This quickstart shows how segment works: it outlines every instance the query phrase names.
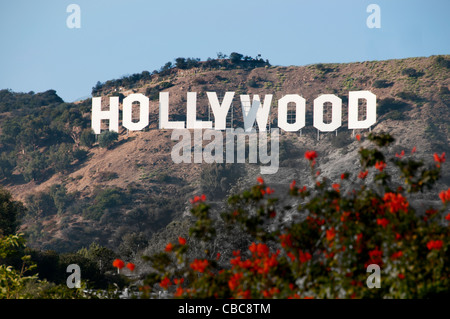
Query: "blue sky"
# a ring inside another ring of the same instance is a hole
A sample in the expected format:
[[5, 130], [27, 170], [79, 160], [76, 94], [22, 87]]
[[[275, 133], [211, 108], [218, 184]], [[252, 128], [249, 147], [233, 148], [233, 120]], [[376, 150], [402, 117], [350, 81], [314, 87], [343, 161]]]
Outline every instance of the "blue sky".
[[[5, 1], [0, 2], [0, 89], [8, 88], [20, 92], [54, 90], [67, 102], [89, 95], [97, 81], [104, 81], [145, 70], [152, 71], [179, 57], [215, 58], [218, 51], [228, 54], [234, 51], [255, 57], [258, 53], [275, 65], [305, 65], [313, 63], [335, 63], [450, 54], [450, 1], [446, 0], [320, 0], [296, 1], [280, 0], [276, 1], [230, 0], [224, 1], [166, 0], [162, 1], [140, 0], [23, 0]], [[65, 21], [70, 14], [66, 12], [67, 6], [73, 3], [81, 7], [81, 29], [69, 29]], [[378, 4], [381, 9], [381, 29], [369, 29], [365, 21], [370, 14], [366, 12], [367, 5]]]

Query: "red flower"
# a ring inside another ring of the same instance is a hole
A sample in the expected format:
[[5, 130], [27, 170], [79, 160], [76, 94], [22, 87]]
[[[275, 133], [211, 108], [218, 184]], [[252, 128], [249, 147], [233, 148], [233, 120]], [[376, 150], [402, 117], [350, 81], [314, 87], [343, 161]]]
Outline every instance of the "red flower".
[[443, 241], [441, 240], [434, 240], [436, 241], [430, 240], [427, 244], [427, 248], [430, 250], [439, 250], [441, 249], [443, 245]]
[[377, 246], [375, 249], [369, 252], [369, 256], [374, 259], [381, 258], [382, 256], [382, 252]]
[[258, 183], [262, 185], [264, 184], [264, 181], [262, 177], [258, 177], [257, 180]]
[[437, 164], [438, 168], [440, 165], [440, 163], [444, 163], [446, 159], [445, 156], [445, 152], [443, 152], [440, 157], [437, 153], [435, 153], [433, 154], [434, 160]]
[[306, 151], [305, 154], [305, 158], [310, 161], [315, 160], [313, 159], [317, 158], [317, 152], [315, 151]]
[[369, 254], [370, 260], [366, 263], [365, 267], [366, 269], [369, 264], [376, 264], [381, 265], [382, 263], [382, 252], [377, 246], [374, 250], [370, 251], [369, 250]]
[[195, 196], [194, 198], [190, 200], [191, 204], [193, 204], [199, 201], [200, 199], [200, 197], [199, 196]]
[[113, 262], [113, 267], [120, 269], [122, 269], [125, 265], [125, 263], [120, 259], [115, 259]]
[[204, 259], [204, 260], [195, 259], [190, 265], [190, 266], [192, 269], [201, 273], [203, 273], [205, 269], [209, 264], [208, 260]]
[[238, 298], [245, 299], [251, 299], [251, 294], [250, 290], [245, 290], [247, 291], [239, 291], [237, 295]]
[[363, 237], [363, 235], [364, 234], [361, 233], [357, 234], [356, 241], [357, 243], [361, 241]]
[[312, 258], [311, 254], [309, 252], [303, 253], [303, 251], [299, 250], [299, 259], [301, 263], [305, 263], [306, 262]]
[[400, 194], [393, 193], [389, 192], [391, 193], [385, 193], [383, 199], [385, 202], [385, 207], [389, 209], [391, 213], [396, 213], [400, 210], [402, 210], [406, 213], [409, 206], [409, 204], [406, 199]]
[[303, 186], [304, 187], [300, 189], [299, 188], [298, 193], [301, 193], [299, 194], [306, 192], [307, 189], [306, 186]]
[[294, 254], [291, 252], [287, 252], [288, 257], [290, 258], [292, 262], [294, 262], [296, 258]]
[[173, 281], [175, 285], [179, 285], [180, 283], [180, 285], [184, 282], [184, 278], [180, 278], [180, 279], [175, 278]]
[[340, 178], [342, 179], [340, 180], [343, 180], [347, 178], [348, 176], [348, 174], [346, 173], [342, 173]]
[[297, 181], [293, 180], [290, 185], [290, 190], [294, 190], [295, 188], [296, 182]]
[[411, 152], [413, 155], [416, 151], [416, 146], [414, 146]]
[[221, 255], [222, 254], [218, 253], [216, 255], [216, 260], [219, 260]]
[[429, 209], [425, 211], [426, 215], [431, 216], [437, 213], [437, 210], [435, 209]]
[[364, 179], [367, 177], [368, 173], [367, 169], [366, 171], [363, 172], [363, 171], [360, 172], [358, 176], [359, 177], [357, 178]]
[[249, 247], [249, 249], [252, 253], [256, 253], [260, 256], [268, 255], [269, 251], [269, 249], [267, 245], [262, 243], [255, 244], [254, 241]]
[[190, 200], [191, 204], [194, 204], [198, 202], [204, 202], [206, 200], [206, 196], [207, 195], [203, 194], [200, 196], [194, 196], [194, 198]]
[[450, 213], [448, 213], [445, 218], [446, 220], [450, 222]]
[[440, 198], [444, 204], [449, 201], [450, 201], [450, 187], [449, 189], [445, 191], [441, 191], [439, 195]]
[[272, 255], [270, 258], [266, 258], [264, 259], [263, 268], [258, 270], [259, 273], [268, 273], [270, 269], [271, 268], [277, 266], [278, 262], [276, 258], [276, 255]]
[[389, 223], [389, 220], [385, 219], [387, 218], [383, 218], [381, 219], [377, 219], [377, 224], [380, 225], [385, 228]]
[[332, 229], [326, 230], [326, 237], [328, 241], [332, 241], [335, 237], [336, 236], [336, 232], [334, 228], [330, 228]]
[[266, 298], [272, 298], [274, 294], [275, 295], [281, 292], [280, 291], [277, 287], [272, 287], [272, 288], [268, 290], [264, 290], [263, 292], [263, 296]]
[[403, 252], [402, 251], [399, 251], [395, 252], [393, 255], [392, 253], [391, 259], [394, 260], [400, 258], [403, 254]]
[[387, 164], [382, 161], [377, 161], [375, 165], [375, 168], [379, 170], [381, 172], [383, 171], [386, 166], [386, 165]]
[[168, 286], [171, 285], [171, 282], [169, 278], [165, 277], [164, 278], [159, 284], [162, 288], [167, 289]]
[[401, 159], [405, 154], [405, 153], [403, 149], [400, 154], [396, 153], [395, 156]]
[[166, 252], [168, 252], [172, 251], [173, 247], [174, 247], [172, 243], [169, 242], [166, 246], [165, 249]]
[[344, 222], [347, 220], [351, 213], [352, 212], [343, 212], [340, 218], [341, 221]]
[[328, 258], [333, 258], [335, 254], [334, 252], [329, 253], [329, 254], [325, 251], [324, 250], [325, 257]]
[[186, 243], [186, 239], [182, 237], [179, 237], [178, 240], [180, 244], [181, 245], [185, 245]]
[[279, 236], [282, 247], [292, 247], [292, 235], [290, 234], [283, 234]]
[[131, 271], [134, 271], [135, 267], [136, 266], [132, 263], [131, 262], [127, 263], [126, 267]]
[[404, 279], [405, 277], [405, 275], [401, 273], [398, 275], [399, 280], [400, 279]]
[[437, 213], [437, 210], [433, 209], [430, 209], [426, 210], [425, 214], [427, 215], [423, 217], [424, 221], [427, 221], [429, 217], [430, 217]]
[[182, 287], [178, 287], [175, 293], [174, 294], [175, 297], [180, 297], [182, 296], [184, 291]]
[[361, 138], [360, 134], [356, 134], [356, 138], [359, 142]]
[[340, 190], [340, 184], [334, 183], [336, 184], [332, 184], [332, 188], [337, 192], [341, 191]]
[[233, 291], [234, 290], [239, 286], [239, 282], [243, 276], [243, 274], [241, 273], [236, 273], [235, 272], [228, 282], [229, 289]]

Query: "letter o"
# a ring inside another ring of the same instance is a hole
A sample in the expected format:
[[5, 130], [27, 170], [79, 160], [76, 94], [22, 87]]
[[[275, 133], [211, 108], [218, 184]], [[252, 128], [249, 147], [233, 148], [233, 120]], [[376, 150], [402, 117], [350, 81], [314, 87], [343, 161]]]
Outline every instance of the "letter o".
[[[288, 132], [293, 132], [297, 131], [301, 129], [305, 126], [305, 105], [306, 103], [304, 98], [297, 94], [290, 94], [285, 96], [278, 101], [278, 127]], [[296, 122], [291, 124], [287, 122], [287, 115], [288, 103], [294, 102], [296, 106]]]
[[[138, 131], [144, 129], [149, 123], [149, 99], [142, 94], [138, 93], [139, 94], [131, 94], [123, 100], [123, 126], [128, 129], [132, 131]], [[132, 121], [132, 102], [140, 102], [140, 120], [136, 123]]]
[[[342, 100], [338, 97], [332, 94], [324, 94], [314, 99], [314, 122], [313, 126], [320, 131], [325, 132], [329, 132], [334, 131], [341, 126], [342, 122]], [[330, 102], [332, 105], [332, 119], [331, 123], [326, 124], [323, 120], [324, 106], [324, 102]]]

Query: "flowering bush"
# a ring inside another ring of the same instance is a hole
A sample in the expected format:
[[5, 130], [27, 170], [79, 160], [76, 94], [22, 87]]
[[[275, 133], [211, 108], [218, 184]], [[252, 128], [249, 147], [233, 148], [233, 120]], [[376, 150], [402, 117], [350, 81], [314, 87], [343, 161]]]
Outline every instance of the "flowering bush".
[[[274, 191], [259, 177], [255, 186], [229, 198], [229, 209], [221, 216], [226, 225], [236, 225], [254, 240], [248, 247], [248, 251], [235, 250], [225, 264], [219, 263], [225, 257], [219, 253], [214, 255], [207, 248], [202, 256], [190, 257], [186, 239], [180, 238], [178, 243], [168, 243], [165, 251], [145, 258], [150, 262], [152, 270], [141, 289], [146, 295], [154, 288], [170, 289], [175, 297], [190, 298], [423, 298], [449, 293], [450, 282], [449, 253], [449, 232], [450, 214], [446, 213], [450, 198], [450, 188], [438, 194], [443, 204], [439, 209], [431, 208], [422, 213], [415, 210], [410, 203], [410, 197], [426, 188], [431, 189], [440, 176], [445, 154], [440, 155], [434, 154], [434, 164], [428, 166], [403, 152], [388, 161], [380, 150], [394, 141], [388, 134], [370, 134], [367, 138], [376, 145], [372, 149], [361, 147], [359, 151], [361, 168], [354, 176], [349, 172], [343, 172], [339, 181], [331, 184], [320, 176], [315, 164], [319, 157], [315, 151], [307, 151], [304, 156], [310, 165], [314, 187], [309, 189], [292, 181], [289, 193], [297, 202], [297, 212], [292, 212], [291, 207], [279, 202], [273, 195]], [[215, 220], [210, 217], [210, 208], [204, 196], [198, 196], [193, 199], [191, 212], [196, 218], [196, 223], [190, 231], [193, 240], [198, 239], [210, 244], [216, 237]], [[369, 274], [366, 268], [371, 264], [377, 264], [381, 270], [381, 288], [369, 289], [366, 283]], [[386, 169], [390, 166], [397, 168], [404, 185], [400, 187], [392, 181]], [[373, 173], [373, 183], [367, 183], [369, 173]], [[356, 138], [361, 144], [361, 135]]]

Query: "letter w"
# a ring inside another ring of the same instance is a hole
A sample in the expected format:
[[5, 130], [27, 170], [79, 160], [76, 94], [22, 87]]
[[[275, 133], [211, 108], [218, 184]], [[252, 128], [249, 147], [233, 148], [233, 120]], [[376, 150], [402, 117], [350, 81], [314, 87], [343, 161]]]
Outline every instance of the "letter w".
[[254, 95], [252, 103], [250, 101], [250, 95], [240, 95], [241, 103], [243, 112], [244, 124], [244, 128], [245, 132], [250, 132], [253, 126], [256, 119], [260, 133], [266, 131], [266, 128], [273, 95], [269, 94], [270, 95], [265, 95], [263, 104], [261, 105], [259, 95]]

